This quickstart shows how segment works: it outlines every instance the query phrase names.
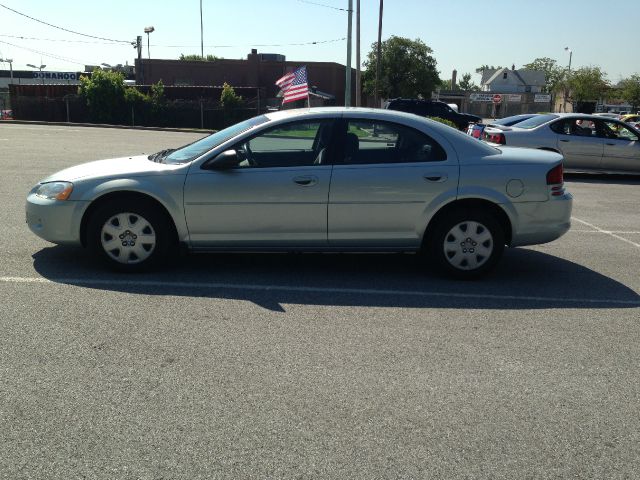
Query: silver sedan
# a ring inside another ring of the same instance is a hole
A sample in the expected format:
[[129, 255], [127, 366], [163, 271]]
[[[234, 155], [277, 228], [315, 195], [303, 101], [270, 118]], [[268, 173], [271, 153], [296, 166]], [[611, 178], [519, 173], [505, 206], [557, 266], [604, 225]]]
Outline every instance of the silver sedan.
[[505, 129], [485, 128], [484, 139], [491, 144], [534, 148], [553, 151], [562, 154], [564, 158], [564, 165], [567, 170], [608, 173], [636, 174], [640, 173], [640, 132], [631, 126], [615, 119], [597, 115], [575, 114], [546, 114], [537, 116]]
[[498, 261], [505, 247], [551, 242], [569, 230], [572, 198], [564, 188], [561, 155], [529, 149], [494, 148], [440, 123], [402, 112], [366, 109], [319, 108], [278, 112], [252, 118], [176, 150], [166, 150], [152, 155], [98, 161], [79, 165], [54, 174], [35, 185], [27, 197], [26, 210], [28, 227], [42, 238], [55, 243], [86, 246], [109, 265], [125, 272], [155, 267], [182, 245], [191, 251], [233, 250], [322, 251], [424, 251], [441, 271], [458, 278], [475, 278], [489, 271]]

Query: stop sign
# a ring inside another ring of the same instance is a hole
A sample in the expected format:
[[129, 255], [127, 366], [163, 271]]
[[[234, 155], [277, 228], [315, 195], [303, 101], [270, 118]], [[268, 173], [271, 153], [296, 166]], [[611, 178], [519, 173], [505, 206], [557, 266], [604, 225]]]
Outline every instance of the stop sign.
[[493, 103], [497, 104], [502, 102], [502, 96], [499, 94], [495, 94], [493, 97]]

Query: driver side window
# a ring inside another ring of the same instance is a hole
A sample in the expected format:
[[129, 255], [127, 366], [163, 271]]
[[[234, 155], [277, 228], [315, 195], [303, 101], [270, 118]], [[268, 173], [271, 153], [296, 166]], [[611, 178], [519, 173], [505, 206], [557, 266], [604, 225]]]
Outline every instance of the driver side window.
[[238, 166], [242, 168], [261, 168], [310, 166], [328, 163], [322, 161], [330, 140], [332, 127], [332, 121], [305, 121], [282, 125], [268, 130], [238, 145], [235, 148], [241, 161]]
[[615, 122], [603, 122], [603, 131], [605, 138], [615, 139], [619, 140], [630, 141], [635, 141], [639, 140], [638, 135], [625, 126], [619, 123]]

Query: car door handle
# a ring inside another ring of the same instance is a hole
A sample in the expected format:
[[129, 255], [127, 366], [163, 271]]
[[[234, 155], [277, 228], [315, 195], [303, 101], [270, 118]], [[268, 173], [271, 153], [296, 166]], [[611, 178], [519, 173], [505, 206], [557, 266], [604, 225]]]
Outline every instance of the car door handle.
[[314, 176], [299, 176], [293, 178], [293, 182], [301, 186], [311, 186], [315, 185], [318, 181], [318, 178]]
[[566, 139], [560, 139], [560, 143], [561, 142], [567, 143], [571, 141], [567, 139]]
[[437, 183], [443, 182], [447, 180], [448, 179], [448, 175], [447, 174], [439, 173], [430, 173], [423, 176], [426, 181]]
[[614, 146], [616, 145], [615, 143], [611, 143], [607, 142], [606, 145], [610, 146]]

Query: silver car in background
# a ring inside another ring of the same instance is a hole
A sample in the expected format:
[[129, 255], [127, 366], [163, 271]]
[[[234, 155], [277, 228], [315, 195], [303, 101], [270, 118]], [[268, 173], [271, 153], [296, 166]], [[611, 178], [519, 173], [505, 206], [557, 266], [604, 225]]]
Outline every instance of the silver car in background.
[[71, 167], [42, 180], [28, 194], [26, 206], [27, 222], [32, 232], [53, 243], [86, 246], [109, 265], [125, 271], [143, 270], [160, 263], [182, 244], [190, 251], [424, 251], [443, 272], [458, 278], [475, 278], [491, 270], [506, 247], [550, 242], [569, 230], [572, 198], [564, 188], [561, 155], [530, 149], [494, 148], [445, 125], [408, 113], [375, 109], [319, 108], [276, 112], [249, 119], [179, 149], [162, 151], [152, 155], [98, 161]]
[[518, 123], [508, 129], [486, 128], [484, 132], [484, 140], [496, 146], [502, 145], [518, 147], [526, 147], [552, 151], [562, 154], [564, 158], [564, 165], [567, 170], [603, 173], [640, 174], [640, 132], [632, 126], [618, 120], [604, 116], [581, 114], [543, 114]]

